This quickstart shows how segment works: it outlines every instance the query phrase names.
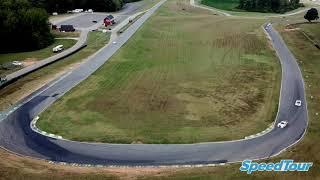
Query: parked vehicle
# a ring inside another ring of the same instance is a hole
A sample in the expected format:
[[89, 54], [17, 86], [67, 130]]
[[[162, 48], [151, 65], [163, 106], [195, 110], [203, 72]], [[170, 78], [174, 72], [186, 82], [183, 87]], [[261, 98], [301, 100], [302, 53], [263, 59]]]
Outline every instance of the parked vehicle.
[[60, 32], [74, 32], [75, 31], [75, 27], [74, 29], [73, 25], [61, 25], [60, 30], [59, 28]]
[[80, 13], [84, 11], [83, 9], [76, 9], [72, 10], [72, 13]]
[[114, 17], [115, 16], [109, 15], [104, 19], [104, 23], [106, 27], [110, 25], [116, 24], [116, 22]]
[[57, 25], [52, 25], [51, 28], [52, 26], [52, 30], [57, 30], [57, 28], [58, 30]]
[[11, 63], [15, 66], [22, 66], [22, 63], [19, 61], [14, 61]]
[[55, 47], [54, 46], [53, 51], [55, 53], [60, 52], [64, 50], [63, 45], [59, 45]]

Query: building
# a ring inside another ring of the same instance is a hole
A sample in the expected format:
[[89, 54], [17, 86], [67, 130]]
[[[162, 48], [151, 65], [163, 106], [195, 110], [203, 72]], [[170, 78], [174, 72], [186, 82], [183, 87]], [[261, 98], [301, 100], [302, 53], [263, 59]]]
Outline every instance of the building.
[[115, 20], [114, 16], [110, 15], [109, 15], [104, 19], [104, 23], [106, 27], [110, 25], [112, 25], [116, 23]]

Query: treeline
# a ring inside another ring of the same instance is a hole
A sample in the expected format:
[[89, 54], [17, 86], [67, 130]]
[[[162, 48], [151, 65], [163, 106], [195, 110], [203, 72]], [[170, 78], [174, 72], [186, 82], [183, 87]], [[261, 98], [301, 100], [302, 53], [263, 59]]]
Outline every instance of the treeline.
[[53, 43], [54, 39], [53, 35], [50, 33], [49, 18], [48, 13], [57, 12], [64, 13], [70, 10], [78, 8], [87, 9], [92, 9], [95, 11], [115, 11], [119, 10], [123, 7], [124, 3], [136, 1], [137, 0], [0, 0], [0, 37], [1, 41], [0, 46], [0, 53], [16, 52], [23, 51], [29, 51], [44, 48]]
[[126, 2], [136, 1], [138, 0], [30, 0], [34, 7], [40, 7], [46, 9], [47, 12], [52, 13], [52, 12], [65, 13], [69, 10], [78, 9], [92, 9], [95, 11], [105, 12], [116, 11], [120, 10]]
[[240, 0], [238, 8], [241, 9], [247, 10], [248, 11], [267, 12], [283, 13], [297, 8], [302, 6], [304, 5], [300, 3], [300, 0]]
[[27, 51], [31, 50], [44, 48], [53, 43], [54, 39], [50, 32], [48, 24], [48, 19], [49, 17], [47, 13], [44, 9], [38, 8], [33, 7], [31, 3], [27, 0], [0, 0], [0, 37], [1, 41], [0, 46], [0, 53], [14, 52], [21, 51]]

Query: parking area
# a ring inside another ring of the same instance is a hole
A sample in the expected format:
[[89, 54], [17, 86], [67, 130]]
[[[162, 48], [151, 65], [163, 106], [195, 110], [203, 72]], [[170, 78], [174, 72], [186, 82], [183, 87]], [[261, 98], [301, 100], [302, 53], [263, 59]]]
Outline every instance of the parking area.
[[128, 17], [140, 11], [145, 3], [144, 1], [139, 1], [141, 2], [127, 3], [122, 10], [114, 13], [101, 12], [89, 13], [74, 14], [70, 16], [65, 17], [65, 20], [62, 19], [50, 21], [59, 27], [62, 25], [73, 25], [75, 29], [79, 30], [88, 29], [94, 29], [102, 25], [104, 18], [111, 14], [112, 15], [114, 16], [117, 25], [118, 24], [120, 23]]
[[103, 20], [108, 14], [100, 13], [92, 13], [88, 14], [90, 13], [86, 14], [83, 14], [59, 23], [55, 25], [57, 25], [59, 27], [62, 25], [72, 25], [77, 29], [79, 29], [88, 28], [97, 24], [92, 21], [100, 22], [100, 24]]
[[[88, 14], [82, 14], [78, 16], [76, 16], [65, 21], [57, 23], [56, 25], [59, 27], [62, 25], [73, 25], [75, 29], [80, 30], [92, 28], [90, 29], [96, 29], [92, 27], [96, 27], [96, 28], [102, 25], [104, 18], [108, 16], [110, 14], [104, 13], [92, 13]], [[114, 18], [115, 16], [116, 25], [120, 23], [128, 17], [130, 17], [127, 15], [113, 14]]]

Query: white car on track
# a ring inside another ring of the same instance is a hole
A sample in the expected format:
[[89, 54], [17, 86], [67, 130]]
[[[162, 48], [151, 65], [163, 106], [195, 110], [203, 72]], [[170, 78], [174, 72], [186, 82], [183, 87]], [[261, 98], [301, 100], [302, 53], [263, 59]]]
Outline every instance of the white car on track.
[[296, 100], [295, 102], [295, 106], [301, 107], [300, 106], [302, 105], [302, 101], [300, 100]]
[[288, 121], [281, 121], [281, 122], [277, 124], [278, 129], [279, 128], [283, 128], [282, 129], [286, 127], [288, 125]]
[[269, 29], [271, 27], [271, 23], [268, 23], [265, 27], [265, 29]]

